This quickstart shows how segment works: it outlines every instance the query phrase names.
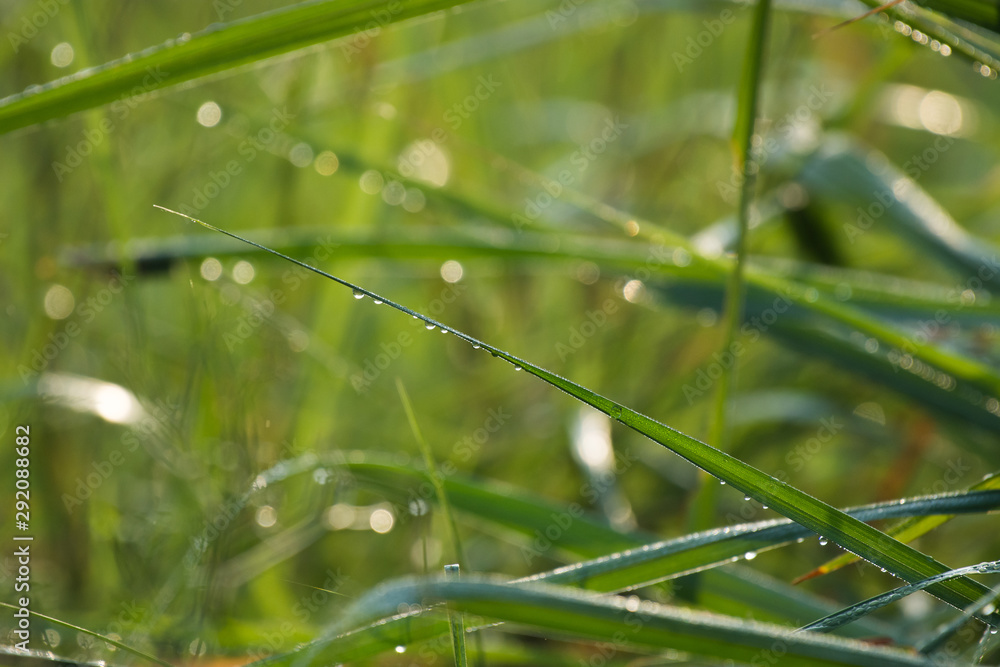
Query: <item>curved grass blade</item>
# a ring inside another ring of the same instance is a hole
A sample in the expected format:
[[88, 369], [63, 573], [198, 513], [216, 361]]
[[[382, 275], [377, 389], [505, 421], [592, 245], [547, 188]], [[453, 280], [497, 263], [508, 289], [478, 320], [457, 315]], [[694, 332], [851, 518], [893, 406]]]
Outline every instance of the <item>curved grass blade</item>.
[[[906, 585], [856, 604], [801, 628], [803, 630], [826, 632], [845, 624], [863, 617], [887, 605], [911, 594], [925, 589], [933, 584], [961, 576], [992, 573], [1000, 572], [1000, 561], [992, 561], [956, 569], [924, 580]], [[992, 592], [988, 591], [987, 596]]]
[[[810, 534], [808, 530], [786, 519], [748, 524], [657, 542], [654, 536], [622, 533], [589, 515], [573, 512], [574, 519], [550, 544], [571, 559], [582, 556], [591, 560], [543, 572], [518, 580], [563, 584], [603, 593], [630, 590], [695, 571], [703, 572], [702, 593], [719, 598], [765, 597], [777, 604], [778, 617], [800, 625], [803, 619], [822, 617], [835, 611], [830, 606], [805, 594], [796, 598], [779, 583], [765, 588], [735, 571], [708, 568], [729, 563], [753, 548], [760, 551], [791, 543]], [[567, 508], [509, 488], [497, 488], [453, 474], [442, 481], [455, 509], [475, 518], [480, 527], [485, 522], [512, 530], [530, 539], [544, 534], [556, 515], [567, 512]], [[377, 492], [396, 505], [398, 517], [405, 518], [414, 489], [429, 488], [428, 473], [366, 452], [334, 452], [318, 457], [308, 453], [298, 460], [285, 461], [262, 474], [269, 484], [319, 466], [338, 467], [348, 471], [355, 483]], [[322, 655], [331, 662], [361, 659], [409, 642], [446, 638], [450, 628], [445, 619], [408, 615], [343, 634]], [[1000, 492], [976, 492], [907, 499], [846, 510], [864, 521], [940, 512], [977, 513], [1000, 508]], [[893, 635], [891, 629], [864, 619], [844, 630], [844, 635], [862, 637]], [[266, 660], [263, 664], [286, 665], [295, 664], [287, 654]]]
[[[1000, 292], [1000, 282], [993, 280], [1000, 272], [999, 250], [986, 240], [974, 237], [963, 228], [907, 174], [892, 166], [886, 166], [883, 173], [877, 173], [870, 167], [872, 151], [842, 136], [830, 141], [806, 162], [799, 174], [799, 179], [812, 192], [827, 200], [845, 203], [859, 212], [855, 223], [844, 223], [843, 230], [852, 244], [873, 226], [890, 226], [903, 241], [918, 244], [930, 255], [936, 257], [960, 276], [973, 276], [980, 287], [995, 293]], [[955, 138], [937, 137], [934, 144], [935, 150], [945, 150], [954, 142]]]
[[[610, 526], [579, 511], [574, 511], [510, 489], [499, 490], [453, 475], [443, 480], [443, 484], [456, 509], [513, 530], [534, 539], [553, 523], [553, 515], [564, 513], [574, 517], [572, 523], [551, 543], [575, 556], [585, 556], [591, 560], [530, 576], [525, 581], [545, 581], [605, 592], [628, 591], [730, 562], [750, 552], [756, 553], [787, 544], [811, 535], [812, 531], [787, 519], [779, 519], [740, 524], [691, 534], [667, 540], [657, 540], [653, 535], [620, 533]], [[865, 522], [904, 517], [959, 513], [982, 513], [1000, 508], [1000, 490], [964, 492], [909, 498], [849, 508], [845, 512]], [[324, 463], [348, 469], [355, 481], [376, 489], [398, 504], [402, 513], [412, 490], [429, 481], [426, 472], [387, 462], [375, 462], [369, 455], [363, 462], [345, 461], [338, 457], [324, 458]]]
[[[933, 530], [954, 518], [954, 514], [938, 514], [919, 518], [913, 517], [887, 529], [886, 534], [907, 543]], [[831, 573], [856, 561], [857, 558], [849, 554], [843, 554], [838, 557], [829, 561], [813, 571], [794, 580], [794, 584], [805, 580]], [[978, 491], [1000, 489], [1000, 475], [995, 473], [967, 489], [971, 491]]]
[[[93, 637], [119, 649], [149, 662], [160, 665], [163, 667], [173, 667], [172, 665], [158, 658], [101, 634], [82, 627], [55, 618], [32, 610], [28, 610], [31, 615], [45, 620], [55, 625]], [[5, 602], [0, 601], [0, 605], [15, 610], [19, 608]]]
[[223, 24], [215, 24], [193, 35], [167, 41], [163, 44], [25, 91], [0, 100], [0, 134], [122, 99], [126, 99], [299, 49], [353, 33], [375, 18], [383, 25], [455, 7], [471, 0], [313, 0]]
[[[178, 215], [212, 230], [243, 241], [352, 289], [354, 295], [368, 296], [422, 321], [431, 328], [439, 328], [511, 364], [517, 370], [524, 370], [660, 444], [757, 501], [905, 580], [914, 582], [951, 570], [947, 566], [820, 500], [740, 460], [590, 390], [378, 294], [305, 263], [197, 219], [156, 206], [162, 210]], [[967, 607], [989, 590], [971, 578], [964, 577], [934, 584], [926, 590], [959, 609]], [[1000, 625], [1000, 614], [994, 613], [982, 619], [987, 623]]]
[[[431, 580], [401, 580], [387, 584], [356, 602], [338, 625], [341, 630], [373, 623], [397, 615], [401, 604], [442, 605], [487, 619], [513, 623], [553, 635], [600, 642], [613, 642], [619, 649], [640, 652], [675, 650], [703, 656], [747, 662], [761, 661], [780, 653], [780, 664], [788, 666], [853, 665], [931, 665], [924, 658], [855, 641], [808, 633], [792, 633], [786, 628], [657, 604], [632, 598], [598, 596], [551, 586], [533, 585], [511, 585], [491, 577], [469, 577], [461, 581]], [[302, 649], [303, 664], [314, 664], [312, 659], [330, 639], [323, 639]]]

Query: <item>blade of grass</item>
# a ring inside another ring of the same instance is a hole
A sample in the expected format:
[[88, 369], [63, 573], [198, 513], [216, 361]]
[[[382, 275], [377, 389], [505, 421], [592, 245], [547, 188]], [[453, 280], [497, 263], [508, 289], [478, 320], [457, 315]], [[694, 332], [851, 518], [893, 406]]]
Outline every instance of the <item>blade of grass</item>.
[[[119, 649], [149, 662], [160, 665], [163, 667], [173, 667], [170, 663], [101, 634], [90, 630], [32, 610], [28, 610], [31, 615], [49, 622], [55, 625], [93, 637]], [[15, 610], [20, 608], [8, 603], [0, 601], [0, 606]]]
[[[869, 225], [889, 226], [905, 242], [917, 245], [952, 269], [965, 280], [972, 275], [981, 288], [994, 293], [1000, 291], [1000, 285], [987, 275], [995, 277], [1000, 270], [996, 263], [998, 249], [985, 239], [977, 238], [964, 229], [912, 179], [900, 169], [887, 164], [879, 174], [870, 167], [873, 150], [841, 136], [831, 140], [805, 163], [798, 178], [809, 190], [820, 198], [849, 205], [852, 210], [866, 211], [877, 204], [883, 212], [869, 217]], [[867, 232], [859, 218], [859, 224], [845, 223], [843, 228], [852, 244]], [[946, 147], [956, 140], [937, 137], [934, 150], [939, 150], [937, 141], [945, 141]], [[965, 288], [954, 290], [960, 294]]]
[[0, 100], [0, 134], [122, 99], [127, 99], [205, 76], [351, 34], [376, 17], [384, 25], [458, 6], [471, 0], [313, 0], [223, 24], [215, 24], [202, 31], [75, 74]]
[[[954, 518], [954, 514], [940, 514], [919, 518], [914, 517], [901, 522], [884, 531], [902, 542], [910, 543], [917, 538], [930, 532]], [[856, 557], [849, 554], [843, 554], [838, 557], [829, 561], [813, 571], [795, 579], [792, 583], [799, 583], [806, 580], [831, 573], [856, 561]], [[1000, 475], [995, 473], [967, 489], [971, 491], [976, 491], [1000, 489]]]
[[433, 485], [447, 527], [448, 539], [452, 553], [457, 560], [458, 566], [466, 562], [459, 535], [441, 475], [437, 472], [437, 468], [433, 454], [420, 429], [407, 392], [401, 378], [396, 377], [396, 387], [412, 432], [417, 442]]
[[[770, 0], [758, 0], [753, 15], [738, 97], [737, 115], [732, 138], [737, 171], [743, 176], [737, 211], [737, 227], [735, 243], [735, 262], [726, 284], [722, 326], [723, 330], [722, 354], [726, 355], [733, 349], [744, 321], [746, 252], [751, 210], [755, 192], [756, 177], [759, 167], [753, 149], [764, 56], [771, 6]], [[728, 450], [727, 406], [731, 390], [735, 383], [738, 355], [732, 355], [733, 363], [724, 365], [716, 390], [709, 442], [722, 451]], [[692, 503], [694, 529], [703, 529], [713, 524], [718, 495], [718, 487], [707, 474], [699, 474], [700, 486]]]
[[[450, 611], [449, 614], [449, 620], [456, 667], [468, 667], [465, 636], [466, 632], [464, 618], [461, 612]], [[458, 580], [460, 569], [457, 564], [445, 565], [445, 572], [447, 577], [452, 580]]]
[[805, 626], [800, 630], [826, 632], [863, 617], [887, 605], [911, 594], [925, 589], [935, 583], [970, 574], [1000, 573], [1000, 561], [993, 561], [960, 568], [931, 577], [922, 581], [912, 583], [874, 597], [846, 608], [836, 613], [818, 620]]
[[[780, 664], [788, 666], [851, 665], [931, 665], [928, 660], [899, 651], [812, 633], [792, 633], [786, 628], [657, 604], [637, 598], [605, 597], [544, 585], [511, 585], [495, 578], [469, 577], [461, 581], [433, 580], [401, 580], [391, 583], [361, 599], [348, 610], [338, 627], [342, 629], [373, 623], [395, 615], [400, 604], [443, 605], [464, 612], [545, 631], [546, 636], [553, 634], [592, 641], [612, 642], [621, 650], [644, 652], [670, 649], [709, 657], [755, 663], [780, 654]], [[321, 648], [330, 641], [324, 639], [301, 650], [306, 664], [313, 664]]]
[[[305, 263], [197, 219], [157, 206], [163, 210], [178, 215], [212, 230], [243, 241], [350, 288], [354, 294], [368, 296], [457, 337], [509, 363], [517, 370], [524, 370], [660, 444], [748, 496], [884, 569], [909, 582], [917, 581], [951, 570], [947, 566], [818, 499], [727, 454], [590, 390], [376, 293]], [[981, 597], [988, 589], [972, 579], [963, 577], [934, 584], [926, 590], [961, 610]], [[992, 624], [1000, 624], [1000, 615], [995, 612], [980, 620]]]
[[[582, 556], [591, 560], [539, 573], [519, 580], [557, 583], [599, 592], [622, 592], [697, 571], [703, 572], [703, 592], [728, 600], [735, 582], [776, 603], [783, 614], [780, 618], [801, 624], [803, 619], [827, 616], [834, 610], [807, 595], [793, 600], [777, 585], [761, 590], [752, 581], [726, 570], [706, 570], [730, 562], [751, 550], [758, 551], [793, 543], [811, 532], [787, 519], [744, 524], [658, 542], [652, 535], [624, 534], [586, 514], [575, 517], [552, 542], [553, 548], [566, 552], [568, 560]], [[443, 480], [455, 509], [475, 518], [476, 525], [491, 524], [506, 527], [528, 538], [543, 534], [555, 515], [571, 510], [513, 489], [493, 487], [455, 474]], [[297, 460], [285, 461], [262, 474], [270, 486], [291, 474], [305, 473], [317, 467], [336, 467], [349, 471], [354, 482], [398, 504], [398, 516], [407, 516], [406, 507], [415, 489], [427, 483], [427, 473], [369, 452], [331, 452], [318, 458], [308, 453]], [[450, 626], [443, 619], [406, 615], [369, 628], [352, 631], [338, 638], [335, 652], [323, 654], [331, 661], [348, 661], [376, 655], [386, 647], [447, 635]], [[844, 510], [865, 521], [933, 513], [979, 513], [1000, 507], [1000, 492], [958, 493], [906, 499]], [[891, 636], [891, 630], [864, 619], [844, 631], [851, 636]], [[265, 662], [284, 665], [291, 664], [283, 658]]]

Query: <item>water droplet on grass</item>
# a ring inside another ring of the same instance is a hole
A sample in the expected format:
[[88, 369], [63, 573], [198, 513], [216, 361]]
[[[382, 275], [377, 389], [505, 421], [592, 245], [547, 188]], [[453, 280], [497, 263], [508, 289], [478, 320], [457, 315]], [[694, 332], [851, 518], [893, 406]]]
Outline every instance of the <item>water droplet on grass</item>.
[[361, 290], [355, 288], [355, 289], [352, 290], [353, 295], [355, 299], [363, 299], [365, 295]]
[[764, 504], [762, 504], [762, 509], [768, 509], [768, 505]]
[[824, 537], [820, 536], [819, 539], [819, 543], [821, 546], [825, 546], [828, 544], [828, 540]]
[[726, 486], [726, 481], [724, 480], [719, 480], [720, 485], [724, 486], [725, 484]]
[[383, 303], [383, 301], [377, 299], [373, 299], [373, 303], [376, 305], [382, 305]]
[[474, 344], [472, 345], [473, 349], [477, 350], [481, 349], [481, 346], [478, 344]]
[[426, 323], [425, 326], [426, 329], [430, 331], [434, 330], [436, 327], [435, 325], [430, 323]]
[[395, 652], [399, 653], [400, 654], [404, 653], [406, 651], [406, 647], [402, 645], [399, 645], [395, 647]]
[[744, 556], [747, 561], [752, 560], [756, 558], [757, 554], [756, 552], [750, 551], [746, 552]]
[[515, 365], [514, 368], [515, 371], [521, 371], [522, 369], [522, 367], [518, 365]]
[[747, 495], [745, 495], [744, 498], [745, 501], [749, 501], [751, 500], [751, 496]]

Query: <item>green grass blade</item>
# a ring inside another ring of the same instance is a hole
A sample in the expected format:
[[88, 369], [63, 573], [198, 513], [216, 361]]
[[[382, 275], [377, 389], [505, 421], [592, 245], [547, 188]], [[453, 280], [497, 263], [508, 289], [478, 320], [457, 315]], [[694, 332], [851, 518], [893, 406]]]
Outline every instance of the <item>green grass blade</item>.
[[[670, 649], [708, 657], [746, 662], [761, 661], [780, 652], [780, 664], [788, 666], [853, 665], [929, 665], [928, 660], [898, 651], [811, 633], [792, 633], [785, 628], [657, 604], [637, 598], [605, 597], [549, 586], [510, 585], [494, 578], [470, 577], [459, 582], [443, 580], [402, 580], [391, 583], [357, 601], [347, 612], [341, 627], [355, 627], [395, 615], [400, 604], [442, 605], [488, 619], [521, 625], [551, 634], [590, 641], [612, 642], [621, 649], [643, 652]], [[315, 654], [326, 639], [302, 650], [304, 656]], [[308, 658], [303, 664], [314, 664]]]
[[223, 24], [217, 24], [188, 37], [171, 40], [163, 44], [8, 97], [0, 101], [0, 134], [98, 106], [133, 97], [323, 42], [361, 30], [362, 26], [374, 20], [382, 26], [460, 5], [470, 0], [314, 0]]
[[[852, 211], [850, 221], [843, 224], [843, 230], [849, 242], [854, 243], [872, 228], [889, 227], [905, 242], [915, 244], [963, 277], [972, 276], [976, 282], [969, 281], [969, 289], [985, 289], [995, 293], [1000, 291], [1000, 286], [992, 280], [1000, 271], [997, 257], [998, 249], [986, 240], [974, 237], [965, 230], [906, 173], [888, 164], [879, 174], [871, 168], [870, 149], [841, 136], [828, 141], [825, 146], [808, 160], [799, 174], [800, 181], [820, 198], [848, 205]], [[945, 151], [957, 140], [947, 137], [936, 137], [933, 150]]]
[[[657, 542], [654, 536], [621, 533], [600, 520], [517, 490], [466, 479], [457, 473], [446, 478], [444, 484], [456, 510], [470, 516], [481, 526], [484, 522], [509, 529], [530, 540], [539, 538], [560, 514], [574, 518], [549, 544], [552, 552], [566, 553], [566, 559], [586, 558], [590, 560], [544, 572], [521, 580], [569, 585], [603, 593], [630, 590], [695, 571], [703, 572], [702, 595], [730, 599], [737, 583], [740, 597], [765, 598], [777, 605], [778, 618], [796, 623], [834, 613], [829, 605], [795, 590], [786, 592], [780, 584], [763, 586], [733, 572], [705, 569], [731, 562], [751, 549], [761, 551], [797, 541], [811, 532], [788, 520], [758, 522]], [[336, 452], [318, 457], [304, 455], [301, 461], [284, 461], [263, 474], [269, 485], [292, 474], [304, 473], [319, 466], [345, 469], [357, 485], [373, 490], [397, 505], [397, 515], [405, 518], [407, 504], [428, 480], [427, 473], [368, 452]], [[348, 661], [376, 655], [401, 644], [448, 636], [450, 624], [444, 619], [409, 615], [345, 634], [322, 655], [331, 661]], [[848, 509], [849, 513], [865, 521], [931, 513], [978, 513], [1000, 508], [1000, 492], [973, 492], [914, 498]], [[844, 631], [851, 636], [884, 636], [892, 633], [865, 618]], [[286, 665], [294, 664], [288, 656], [279, 656], [264, 663]]]
[[[583, 514], [582, 510], [551, 503], [512, 489], [496, 489], [455, 474], [444, 480], [445, 489], [457, 510], [512, 530], [531, 539], [537, 539], [561, 516], [572, 517], [572, 521], [560, 520], [559, 525], [568, 524], [555, 538], [527, 548], [525, 554], [538, 558], [542, 546], [563, 550], [571, 557], [587, 556], [590, 560], [527, 578], [578, 586], [601, 592], [615, 592], [629, 590], [730, 562], [735, 558], [795, 542], [813, 532], [785, 518], [742, 524], [687, 535], [669, 540], [658, 540], [652, 535], [620, 533], [607, 524]], [[962, 492], [909, 498], [844, 509], [846, 513], [866, 522], [904, 517], [961, 513], [982, 513], [1000, 508], [1000, 490]], [[348, 469], [356, 482], [375, 489], [403, 507], [413, 491], [428, 481], [425, 472], [386, 462], [380, 462], [369, 456], [361, 462], [345, 462], [332, 458], [324, 462]]]
[[[886, 530], [887, 534], [903, 542], [909, 543], [917, 538], [930, 532], [954, 518], [954, 514], [936, 514], [932, 516], [910, 518]], [[842, 555], [824, 564], [808, 575], [808, 578], [824, 575], [835, 571], [856, 561], [856, 557], [849, 554]], [[968, 491], [979, 491], [1000, 489], [1000, 475], [995, 473], [978, 483], [970, 487]]]
[[425, 465], [430, 473], [430, 478], [435, 490], [435, 493], [447, 526], [448, 538], [452, 552], [459, 564], [465, 563], [462, 545], [454, 518], [441, 477], [437, 472], [437, 467], [430, 447], [424, 438], [418, 424], [407, 392], [401, 379], [396, 377], [396, 386], [405, 411], [408, 422], [420, 449]]
[[[802, 628], [804, 630], [826, 632], [863, 617], [881, 608], [913, 593], [921, 591], [938, 582], [944, 581], [961, 576], [992, 573], [1000, 572], [1000, 561], [993, 561], [956, 569], [924, 580], [906, 585], [856, 604], [842, 610], [837, 613], [816, 621]], [[989, 590], [986, 597], [991, 597]]]
[[[49, 622], [55, 625], [93, 637], [108, 644], [142, 659], [146, 661], [166, 667], [173, 667], [172, 665], [158, 658], [101, 634], [90, 630], [32, 610], [28, 610], [31, 615]], [[0, 606], [15, 610], [20, 608], [8, 603], [0, 601]]]
[[[735, 242], [735, 261], [727, 282], [723, 311], [723, 341], [721, 352], [724, 356], [733, 349], [744, 321], [746, 256], [752, 203], [755, 195], [756, 175], [760, 167], [753, 148], [758, 110], [758, 101], [763, 73], [763, 62], [771, 9], [771, 0], [758, 0], [754, 10], [739, 91], [736, 122], [734, 128], [733, 141], [736, 164], [743, 178], [737, 209], [737, 226]], [[735, 383], [737, 363], [724, 366], [715, 394], [714, 409], [709, 442], [722, 451], [728, 450], [727, 406], [731, 390]], [[718, 488], [707, 475], [699, 475], [701, 485], [692, 504], [694, 515], [693, 527], [701, 529], [713, 524]]]
[[[354, 294], [368, 296], [422, 321], [434, 328], [450, 333], [472, 345], [508, 362], [517, 370], [523, 370], [583, 402], [667, 448], [746, 495], [880, 567], [909, 582], [914, 582], [951, 570], [947, 566], [820, 500], [742, 461], [597, 393], [378, 294], [312, 266], [189, 216], [163, 209], [217, 232], [236, 238], [352, 289]], [[926, 590], [959, 609], [966, 608], [989, 590], [971, 578], [964, 577], [934, 584]], [[988, 622], [1000, 624], [1000, 613], [988, 616]]]
[[[999, 65], [1000, 41], [996, 33], [999, 27], [992, 17], [997, 11], [996, 5], [990, 0], [973, 0], [969, 2], [946, 0], [928, 0], [915, 6], [897, 5], [885, 10], [885, 14], [891, 18], [922, 32], [930, 37], [950, 46], [955, 52], [975, 62], [985, 63], [995, 71]], [[867, 5], [874, 8], [886, 4], [881, 0], [861, 0]], [[965, 25], [958, 23], [953, 19], [968, 21], [981, 30], [973, 30]]]
[[[456, 667], [468, 667], [468, 662], [466, 652], [466, 632], [464, 618], [461, 612], [453, 611], [449, 613], [449, 621], [451, 632], [451, 637]], [[458, 565], [445, 565], [446, 576], [452, 580], [458, 580], [460, 572]]]

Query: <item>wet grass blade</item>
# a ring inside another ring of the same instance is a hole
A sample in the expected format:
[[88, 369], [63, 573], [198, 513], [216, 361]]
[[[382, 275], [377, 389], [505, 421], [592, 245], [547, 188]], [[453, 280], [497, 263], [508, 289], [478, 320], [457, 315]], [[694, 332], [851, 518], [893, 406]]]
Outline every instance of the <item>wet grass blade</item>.
[[[953, 514], [936, 514], [932, 516], [920, 517], [913, 517], [889, 528], [885, 532], [899, 540], [908, 543], [923, 535], [927, 534], [955, 517]], [[849, 554], [843, 554], [837, 558], [832, 559], [815, 570], [796, 579], [793, 583], [798, 583], [805, 580], [831, 573], [856, 561], [856, 557]], [[969, 491], [979, 491], [1000, 489], [1000, 475], [995, 473], [969, 488]]]
[[[213, 230], [245, 242], [352, 289], [354, 295], [368, 296], [422, 321], [431, 328], [450, 333], [473, 346], [509, 363], [517, 370], [522, 370], [559, 389], [667, 448], [746, 495], [880, 567], [909, 582], [915, 582], [951, 570], [947, 566], [820, 500], [742, 461], [597, 393], [378, 294], [305, 263], [197, 219], [157, 207]], [[988, 589], [972, 579], [963, 577], [931, 585], [927, 591], [961, 610], [979, 599]], [[992, 624], [1000, 624], [1000, 614], [994, 613], [983, 619]]]
[[[109, 637], [93, 631], [29, 609], [29, 613], [33, 616], [44, 620], [55, 625], [90, 636], [151, 663], [159, 665], [162, 667], [173, 667], [172, 665], [154, 656], [148, 654]], [[17, 610], [18, 608], [11, 604], [0, 601], [0, 606], [6, 607], [10, 609]]]
[[931, 577], [922, 581], [909, 584], [851, 606], [836, 613], [805, 626], [802, 630], [826, 632], [861, 618], [909, 595], [921, 591], [938, 582], [944, 581], [961, 576], [992, 573], [1000, 572], [1000, 561], [993, 561], [957, 569]]
[[[473, 518], [478, 525], [491, 525], [514, 531], [531, 545], [527, 553], [537, 558], [536, 549], [552, 550], [547, 555], [574, 560], [580, 557], [590, 559], [519, 580], [572, 586], [603, 593], [626, 591], [696, 571], [703, 572], [702, 593], [719, 599], [765, 598], [776, 605], [777, 618], [797, 624], [833, 613], [829, 605], [804, 593], [797, 594], [771, 582], [766, 587], [732, 571], [708, 569], [731, 562], [751, 550], [761, 551], [793, 543], [811, 532], [787, 520], [757, 522], [661, 541], [650, 535], [621, 533], [605, 523], [564, 505], [558, 505], [506, 486], [498, 487], [454, 474], [442, 480], [456, 510]], [[290, 475], [306, 473], [317, 467], [336, 467], [347, 472], [358, 486], [370, 489], [395, 504], [400, 520], [408, 516], [407, 507], [415, 492], [429, 481], [427, 473], [370, 452], [335, 452], [319, 457], [308, 454], [297, 460], [285, 461], [262, 474], [270, 485]], [[340, 635], [316, 656], [333, 663], [373, 656], [399, 645], [445, 637], [450, 633], [447, 619], [408, 615]], [[864, 521], [934, 513], [978, 513], [1000, 508], [1000, 492], [972, 492], [906, 499], [845, 510]], [[864, 618], [842, 633], [851, 636], [887, 636], [892, 632]], [[532, 545], [561, 514], [573, 520], [559, 519], [559, 524], [568, 526], [554, 539], [543, 545]], [[263, 664], [293, 665], [293, 653], [266, 660]], [[759, 606], [750, 605], [748, 609], [762, 611]]]
[[[613, 642], [618, 649], [643, 653], [668, 649], [709, 657], [747, 662], [761, 661], [780, 653], [780, 664], [788, 666], [853, 665], [931, 665], [926, 659], [899, 651], [811, 633], [792, 633], [786, 628], [657, 604], [634, 597], [629, 598], [598, 596], [551, 586], [531, 585], [511, 585], [494, 578], [468, 577], [462, 581], [432, 580], [401, 580], [387, 584], [359, 600], [349, 609], [339, 627], [344, 629], [370, 624], [395, 615], [401, 604], [442, 605], [491, 620], [517, 624], [552, 635], [601, 642]], [[303, 665], [315, 664], [311, 658], [320, 648], [320, 643], [302, 648]]]
[[215, 24], [204, 30], [46, 84], [0, 100], [0, 134], [112, 102], [150, 93], [154, 91], [323, 42], [361, 30], [364, 25], [376, 19], [381, 26], [463, 4], [469, 0], [314, 0], [223, 24]]

